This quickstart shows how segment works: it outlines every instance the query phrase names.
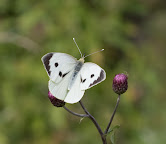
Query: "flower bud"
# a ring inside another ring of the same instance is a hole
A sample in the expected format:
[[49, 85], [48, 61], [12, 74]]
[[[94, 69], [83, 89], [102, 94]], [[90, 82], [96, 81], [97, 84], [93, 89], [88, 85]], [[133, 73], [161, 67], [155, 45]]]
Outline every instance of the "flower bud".
[[63, 107], [65, 104], [65, 102], [61, 100], [58, 99], [52, 95], [50, 91], [48, 92], [48, 96], [52, 104], [57, 107]]
[[112, 87], [114, 92], [120, 95], [121, 93], [122, 95], [125, 91], [126, 93], [126, 91], [128, 88], [128, 81], [127, 81], [128, 79], [127, 75], [126, 75], [122, 73], [123, 74], [119, 74], [115, 75], [115, 78], [114, 76]]

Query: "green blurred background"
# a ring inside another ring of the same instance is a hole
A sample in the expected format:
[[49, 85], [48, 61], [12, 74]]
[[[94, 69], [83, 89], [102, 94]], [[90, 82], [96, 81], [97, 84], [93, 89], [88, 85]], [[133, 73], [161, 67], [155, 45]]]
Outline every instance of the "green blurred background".
[[[166, 144], [166, 109], [165, 105], [166, 97], [165, 87], [166, 75], [165, 61], [166, 51], [166, 1], [162, 0], [57, 0], [0, 0], [0, 99], [0, 144], [85, 144], [102, 144], [101, 139], [96, 129], [90, 120], [85, 118], [80, 123], [80, 118], [74, 116], [70, 114], [62, 108], [54, 108], [47, 97], [48, 88], [47, 84], [48, 78], [41, 61], [41, 57], [46, 53], [54, 51], [67, 53], [79, 59], [80, 55], [72, 39], [74, 36], [83, 54], [89, 54], [103, 48], [106, 50], [86, 58], [86, 61], [91, 61], [99, 65], [104, 68], [107, 74], [107, 79], [100, 84], [86, 91], [82, 100], [89, 111], [97, 120], [104, 131], [108, 123], [116, 102], [117, 96], [112, 90], [112, 81], [115, 74], [128, 72], [129, 78], [129, 87], [127, 92], [121, 97], [121, 101], [112, 126], [119, 124], [121, 128], [116, 131], [116, 144]], [[79, 104], [70, 105], [66, 104], [67, 107], [76, 112], [83, 113]], [[110, 141], [108, 135], [108, 143], [112, 143]]]

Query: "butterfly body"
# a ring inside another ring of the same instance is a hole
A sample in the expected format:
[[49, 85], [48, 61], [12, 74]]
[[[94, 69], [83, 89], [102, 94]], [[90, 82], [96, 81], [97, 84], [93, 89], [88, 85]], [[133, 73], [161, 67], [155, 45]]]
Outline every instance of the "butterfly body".
[[85, 90], [90, 88], [95, 85], [105, 80], [106, 76], [105, 72], [102, 68], [95, 64], [90, 62], [84, 63], [84, 57], [83, 57], [78, 60], [71, 56], [67, 54], [63, 53], [52, 53], [54, 52], [46, 54], [42, 57], [42, 61], [49, 77], [50, 78], [49, 83], [49, 90], [55, 97], [68, 103], [75, 103], [79, 101], [83, 97]]
[[80, 58], [80, 60], [78, 60], [76, 65], [74, 69], [74, 71], [72, 75], [71, 80], [70, 79], [68, 90], [70, 90], [73, 84], [76, 79], [76, 78], [84, 63], [84, 58]]

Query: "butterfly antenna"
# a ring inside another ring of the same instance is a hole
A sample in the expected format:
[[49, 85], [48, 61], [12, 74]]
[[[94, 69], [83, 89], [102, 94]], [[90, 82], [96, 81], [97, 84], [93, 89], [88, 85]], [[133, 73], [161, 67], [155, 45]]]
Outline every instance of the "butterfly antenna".
[[85, 56], [84, 58], [94, 54], [105, 50], [103, 49], [100, 50], [95, 52]]
[[83, 56], [75, 40], [75, 38], [73, 38], [73, 40], [77, 47], [81, 55], [82, 58]]

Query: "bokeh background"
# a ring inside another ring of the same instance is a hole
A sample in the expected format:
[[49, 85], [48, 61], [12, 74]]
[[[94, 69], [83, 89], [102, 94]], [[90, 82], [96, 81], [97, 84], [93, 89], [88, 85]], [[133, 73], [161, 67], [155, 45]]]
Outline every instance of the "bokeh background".
[[[77, 117], [70, 114], [62, 108], [53, 107], [47, 96], [48, 90], [47, 82], [48, 78], [41, 61], [41, 57], [46, 53], [54, 51], [67, 53], [79, 59], [80, 55], [72, 39], [74, 36], [83, 54], [88, 54], [104, 48], [106, 50], [86, 58], [86, 61], [91, 61], [99, 65], [104, 68], [107, 74], [107, 79], [100, 84], [86, 91], [85, 95], [82, 100], [89, 111], [97, 120], [103, 130], [106, 128], [116, 103], [117, 96], [112, 90], [112, 80], [116, 73], [127, 73], [129, 85], [128, 91], [122, 95], [120, 104], [114, 119], [112, 127], [120, 124], [120, 128], [116, 131], [116, 144], [166, 144], [166, 94], [165, 90], [166, 72], [165, 64], [166, 48], [166, 1], [162, 0], [57, 0], [0, 0], [0, 100], [0, 144], [79, 144], [101, 144], [102, 142], [96, 128], [90, 120], [85, 118], [82, 121]], [[83, 113], [79, 104], [70, 105], [66, 104], [67, 107], [76, 112]], [[110, 141], [108, 135], [108, 143], [112, 143]]]

